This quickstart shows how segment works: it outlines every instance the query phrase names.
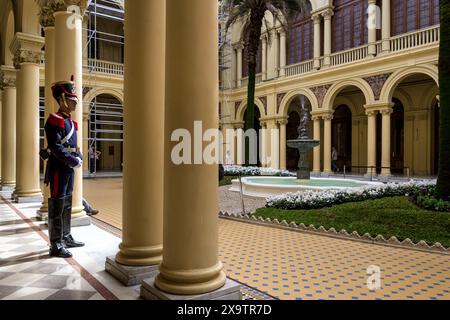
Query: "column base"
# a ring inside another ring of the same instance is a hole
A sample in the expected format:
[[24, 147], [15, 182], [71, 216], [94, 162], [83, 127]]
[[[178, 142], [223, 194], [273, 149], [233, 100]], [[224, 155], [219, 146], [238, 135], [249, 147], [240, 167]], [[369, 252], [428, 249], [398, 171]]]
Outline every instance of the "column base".
[[19, 204], [24, 203], [33, 203], [37, 202], [42, 203], [43, 199], [43, 196], [23, 196], [16, 194], [14, 194], [13, 199], [14, 202]]
[[159, 271], [159, 265], [147, 266], [140, 266], [134, 267], [122, 265], [115, 261], [115, 257], [107, 257], [105, 264], [105, 271], [119, 281], [124, 285], [128, 287], [138, 285], [144, 280], [156, 277]]
[[329, 177], [334, 174], [333, 173], [330, 169], [330, 171], [325, 171], [320, 173], [321, 177]]
[[14, 191], [15, 187], [15, 185], [4, 185], [0, 186], [0, 191], [8, 192], [10, 191]]
[[364, 178], [369, 179], [373, 178], [377, 178], [378, 176], [378, 174], [376, 173], [370, 174], [372, 173], [366, 173], [364, 176]]
[[36, 219], [39, 221], [47, 221], [48, 219], [48, 211], [43, 212], [45, 211], [38, 210], [36, 213]]
[[240, 285], [236, 282], [227, 278], [225, 285], [219, 289], [205, 294], [195, 295], [176, 295], [167, 293], [162, 291], [155, 287], [155, 276], [150, 279], [142, 281], [141, 292], [141, 297], [146, 300], [242, 300], [242, 295], [240, 289]]

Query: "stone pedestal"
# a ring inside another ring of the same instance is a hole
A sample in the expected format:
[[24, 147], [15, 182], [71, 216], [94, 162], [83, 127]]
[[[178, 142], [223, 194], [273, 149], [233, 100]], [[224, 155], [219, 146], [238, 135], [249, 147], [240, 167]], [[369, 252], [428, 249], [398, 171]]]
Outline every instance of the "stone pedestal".
[[115, 261], [115, 257], [107, 257], [105, 264], [105, 270], [124, 285], [127, 286], [133, 286], [141, 284], [142, 281], [146, 279], [154, 278], [157, 274], [159, 270], [159, 265], [146, 266], [138, 267], [134, 266], [132, 267], [119, 264]]
[[16, 194], [14, 194], [13, 199], [14, 202], [19, 204], [26, 203], [33, 203], [37, 202], [42, 203], [43, 199], [43, 197], [41, 196], [26, 197], [19, 196]]
[[156, 288], [154, 284], [155, 279], [154, 277], [148, 280], [143, 280], [141, 288], [141, 298], [148, 300], [242, 300], [242, 295], [240, 290], [240, 286], [237, 282], [227, 279], [225, 285], [219, 289], [208, 293], [196, 295], [177, 295], [166, 293]]

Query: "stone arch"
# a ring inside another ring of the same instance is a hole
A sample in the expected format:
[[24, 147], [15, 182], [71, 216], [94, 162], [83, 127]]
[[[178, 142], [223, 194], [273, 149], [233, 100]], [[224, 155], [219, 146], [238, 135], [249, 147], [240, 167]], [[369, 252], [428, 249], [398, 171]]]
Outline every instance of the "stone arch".
[[105, 94], [106, 95], [110, 95], [117, 99], [123, 106], [124, 100], [124, 96], [122, 91], [120, 90], [108, 88], [94, 88], [88, 92], [84, 97], [83, 100], [83, 104], [85, 107], [89, 105], [97, 96]]
[[402, 89], [398, 88], [394, 91], [394, 93], [391, 99], [396, 98], [401, 102], [405, 111], [409, 111], [411, 110], [411, 106], [413, 106], [413, 101], [409, 94]]
[[16, 31], [41, 36], [41, 28], [39, 18], [39, 14], [40, 10], [37, 1], [22, 0], [17, 2], [18, 10], [19, 14], [16, 20]]
[[282, 117], [286, 117], [290, 105], [293, 99], [294, 99], [298, 96], [302, 95], [308, 98], [309, 102], [311, 103], [312, 111], [318, 111], [319, 107], [318, 101], [317, 98], [313, 92], [309, 89], [297, 89], [292, 91], [285, 95], [286, 96], [282, 99], [278, 113], [278, 115]]
[[[245, 99], [246, 100], [242, 101], [238, 109], [237, 110], [235, 117], [236, 121], [241, 121], [239, 122], [246, 121], [242, 118], [244, 118], [244, 114], [247, 108], [247, 100]], [[255, 106], [259, 109], [261, 117], [267, 116], [266, 115], [266, 114], [264, 106], [262, 102], [257, 98], [255, 98]]]
[[436, 101], [437, 100], [436, 96], [439, 95], [439, 89], [438, 87], [434, 87], [433, 90], [428, 91], [424, 96], [422, 100], [423, 101], [421, 104], [421, 105], [429, 107], [432, 107]]
[[372, 89], [368, 83], [362, 79], [357, 78], [355, 79], [351, 79], [338, 82], [331, 86], [326, 95], [324, 99], [323, 106], [325, 110], [333, 111], [329, 109], [332, 108], [335, 99], [342, 90], [346, 87], [352, 86], [356, 87], [361, 90], [365, 98], [367, 104], [373, 104], [375, 100], [374, 94]]
[[356, 115], [359, 113], [355, 105], [355, 102], [351, 99], [347, 97], [343, 96], [339, 96], [335, 98], [335, 102], [332, 107], [334, 113], [334, 110], [338, 107], [342, 105], [346, 105], [350, 110], [352, 114], [352, 115]]
[[398, 85], [406, 78], [415, 74], [424, 74], [428, 76], [433, 79], [439, 88], [439, 84], [438, 67], [431, 65], [421, 66], [411, 67], [405, 68], [396, 72], [390, 76], [384, 85], [380, 97], [380, 101], [383, 103], [388, 103], [391, 101], [395, 91]]

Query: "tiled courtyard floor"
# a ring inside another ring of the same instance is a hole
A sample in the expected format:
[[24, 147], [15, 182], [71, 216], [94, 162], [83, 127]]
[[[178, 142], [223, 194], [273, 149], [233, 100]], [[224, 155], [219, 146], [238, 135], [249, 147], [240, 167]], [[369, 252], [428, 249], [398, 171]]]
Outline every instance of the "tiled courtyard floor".
[[[227, 220], [219, 219], [219, 254], [228, 276], [255, 289], [254, 298], [258, 291], [279, 299], [450, 299], [450, 256], [344, 240]], [[74, 258], [66, 260], [48, 259], [45, 232], [39, 230], [39, 224], [32, 219], [39, 204], [11, 205], [2, 200], [0, 204], [0, 299], [15, 299], [20, 298], [47, 299], [134, 299], [138, 298], [138, 287], [124, 288], [103, 271], [105, 257], [115, 253], [120, 239], [94, 226], [73, 229], [75, 237], [88, 243], [85, 248], [73, 250]], [[85, 180], [85, 195], [92, 204], [102, 212], [96, 217], [117, 227], [121, 228], [121, 180], [117, 179]], [[367, 288], [367, 267], [375, 265], [381, 269], [381, 289], [372, 291]], [[233, 195], [228, 195], [222, 202], [233, 201]]]

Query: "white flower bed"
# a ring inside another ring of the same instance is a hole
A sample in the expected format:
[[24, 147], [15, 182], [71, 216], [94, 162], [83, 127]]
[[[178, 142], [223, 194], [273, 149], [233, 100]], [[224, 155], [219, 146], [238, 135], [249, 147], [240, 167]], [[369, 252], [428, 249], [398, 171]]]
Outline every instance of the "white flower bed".
[[228, 165], [224, 167], [225, 171], [225, 175], [234, 176], [284, 176], [282, 177], [296, 176], [296, 174], [285, 170], [279, 170], [270, 168], [248, 167]]
[[282, 195], [274, 196], [267, 198], [267, 207], [289, 210], [316, 209], [344, 203], [362, 201], [386, 197], [399, 196], [408, 196], [418, 192], [424, 191], [436, 185], [436, 181], [429, 180], [425, 181], [412, 181], [405, 183], [390, 183], [378, 186], [368, 186], [357, 188], [351, 188], [343, 190], [309, 191], [305, 191], [294, 193], [289, 193]]

